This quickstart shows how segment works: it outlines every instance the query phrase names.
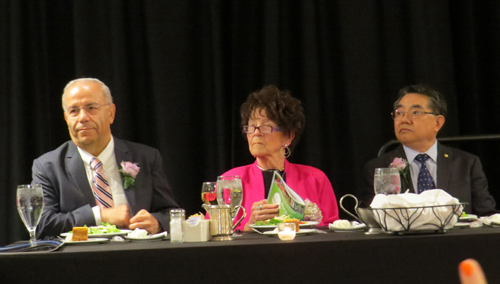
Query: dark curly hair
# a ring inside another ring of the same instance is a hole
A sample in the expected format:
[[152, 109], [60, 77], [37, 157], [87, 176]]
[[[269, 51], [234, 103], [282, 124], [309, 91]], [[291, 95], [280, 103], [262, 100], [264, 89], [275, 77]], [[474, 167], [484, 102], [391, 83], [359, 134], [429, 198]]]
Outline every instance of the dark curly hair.
[[282, 130], [285, 135], [295, 134], [295, 137], [289, 147], [292, 151], [300, 139], [305, 127], [305, 116], [301, 101], [299, 99], [292, 97], [290, 91], [280, 91], [275, 85], [270, 85], [250, 94], [245, 103], [242, 104], [240, 111], [242, 120], [241, 123], [242, 127], [247, 124], [255, 110], [264, 110], [268, 118], [277, 124]]

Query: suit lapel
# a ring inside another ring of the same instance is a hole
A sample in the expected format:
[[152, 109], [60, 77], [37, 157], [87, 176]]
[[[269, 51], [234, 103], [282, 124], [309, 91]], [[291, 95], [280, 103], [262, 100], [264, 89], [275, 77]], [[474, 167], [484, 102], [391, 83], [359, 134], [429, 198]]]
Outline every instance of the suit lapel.
[[[123, 141], [114, 137], [115, 150], [114, 148], [116, 161], [119, 168], [121, 167], [120, 164], [123, 161], [127, 161], [132, 162], [132, 154], [129, 149]], [[133, 184], [135, 185], [130, 185], [126, 190], [124, 187], [124, 190], [128, 203], [133, 215], [139, 211], [135, 208], [137, 203], [136, 202], [136, 192], [135, 187], [136, 189], [137, 184]], [[125, 184], [123, 178], [120, 173], [121, 180], [123, 185]]]
[[87, 202], [92, 206], [96, 206], [96, 202], [93, 195], [91, 187], [89, 183], [83, 161], [80, 155], [76, 146], [73, 142], [70, 142], [67, 154], [66, 155], [66, 169], [73, 179], [74, 182], [77, 186], [81, 192]]
[[447, 189], [448, 187], [451, 167], [453, 158], [448, 148], [439, 143], [438, 142], [438, 147], [437, 170], [437, 181], [436, 188]]

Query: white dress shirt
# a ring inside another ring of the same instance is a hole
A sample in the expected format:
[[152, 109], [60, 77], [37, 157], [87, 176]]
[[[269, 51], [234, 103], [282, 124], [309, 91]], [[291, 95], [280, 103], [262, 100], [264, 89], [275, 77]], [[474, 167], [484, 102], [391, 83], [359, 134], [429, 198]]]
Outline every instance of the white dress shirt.
[[[119, 170], [114, 151], [114, 140], [112, 136], [110, 141], [106, 147], [99, 155], [97, 158], [102, 162], [103, 166], [102, 170], [105, 177], [109, 184], [113, 197], [114, 206], [125, 205], [129, 205], [125, 195]], [[77, 146], [77, 148], [83, 161], [90, 187], [92, 191], [93, 174], [93, 170], [90, 166], [90, 162], [94, 156]], [[96, 225], [100, 225], [102, 222], [101, 220], [100, 209], [97, 205], [92, 208], [96, 222]]]
[[418, 193], [418, 178], [421, 166], [421, 163], [415, 159], [417, 155], [426, 153], [430, 158], [426, 161], [426, 165], [434, 181], [434, 183], [437, 187], [437, 159], [438, 155], [437, 144], [437, 139], [434, 144], [427, 151], [423, 152], [418, 152], [410, 148], [403, 145], [404, 150], [410, 166], [410, 170], [414, 189], [415, 193]]

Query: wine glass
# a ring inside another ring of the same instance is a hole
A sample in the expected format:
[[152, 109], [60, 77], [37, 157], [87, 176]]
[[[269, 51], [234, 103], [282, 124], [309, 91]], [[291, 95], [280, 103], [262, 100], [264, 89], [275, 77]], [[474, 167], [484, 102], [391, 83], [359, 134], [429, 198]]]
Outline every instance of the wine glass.
[[43, 211], [44, 205], [44, 201], [42, 185], [38, 184], [27, 184], [25, 185], [17, 185], [17, 196], [16, 200], [17, 204], [17, 208], [22, 220], [27, 228], [29, 232], [30, 236], [30, 242], [32, 246], [36, 240], [36, 228], [40, 220]]
[[392, 194], [400, 194], [401, 184], [399, 170], [396, 168], [376, 168], [374, 176], [374, 188], [375, 194], [383, 194], [387, 195]]
[[231, 215], [232, 219], [234, 220], [236, 216], [235, 206], [241, 205], [243, 196], [242, 189], [242, 184], [240, 176], [219, 176], [217, 179], [217, 201], [219, 205], [230, 205]]
[[203, 202], [208, 205], [216, 205], [218, 204], [217, 199], [216, 186], [216, 182], [204, 182], [202, 185], [201, 195], [202, 199]]
[[[233, 222], [239, 210], [235, 210], [235, 206], [241, 206], [243, 194], [242, 189], [242, 184], [240, 176], [219, 176], [217, 179], [217, 201], [219, 205], [230, 205], [231, 217]], [[243, 235], [236, 232], [232, 236], [238, 237]]]

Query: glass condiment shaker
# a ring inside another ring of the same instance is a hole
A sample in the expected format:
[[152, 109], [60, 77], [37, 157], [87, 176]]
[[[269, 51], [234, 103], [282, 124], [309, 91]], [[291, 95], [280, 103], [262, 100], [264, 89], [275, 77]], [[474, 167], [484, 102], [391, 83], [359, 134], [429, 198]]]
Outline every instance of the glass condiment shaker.
[[172, 209], [170, 212], [170, 237], [171, 243], [181, 243], [183, 242], [183, 238], [182, 223], [185, 219], [185, 210], [183, 209]]

